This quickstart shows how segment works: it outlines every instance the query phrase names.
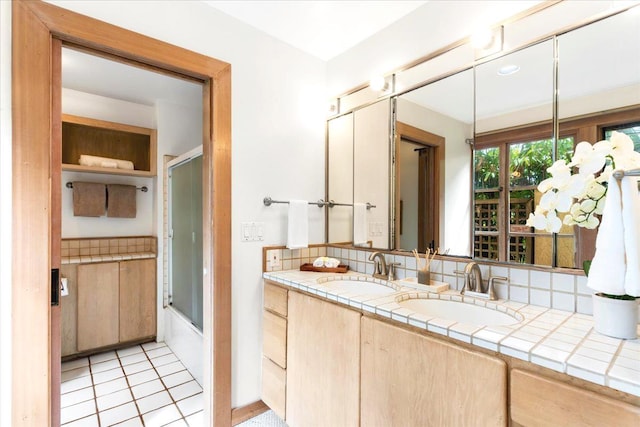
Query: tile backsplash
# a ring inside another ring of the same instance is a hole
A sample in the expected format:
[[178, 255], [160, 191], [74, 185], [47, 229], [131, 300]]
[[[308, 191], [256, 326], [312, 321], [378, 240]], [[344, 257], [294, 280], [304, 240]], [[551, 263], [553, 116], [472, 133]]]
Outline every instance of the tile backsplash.
[[123, 255], [135, 253], [156, 253], [157, 249], [156, 238], [152, 236], [139, 236], [137, 237], [121, 237], [99, 238], [62, 239], [61, 244], [61, 257], [66, 258], [71, 258], [107, 255]]
[[[592, 315], [592, 292], [586, 285], [586, 277], [580, 273], [572, 274], [567, 272], [543, 271], [538, 269], [506, 265], [497, 265], [478, 261], [484, 281], [493, 276], [507, 277], [507, 281], [495, 280], [495, 288], [499, 298], [533, 305]], [[298, 269], [302, 263], [312, 262], [317, 256], [327, 256], [339, 259], [341, 263], [349, 266], [350, 270], [366, 274], [373, 274], [373, 263], [367, 259], [372, 251], [321, 245], [303, 249], [291, 250], [280, 247], [264, 247], [264, 260], [265, 272]], [[458, 261], [453, 258], [435, 259], [431, 265], [431, 279], [448, 283], [451, 289], [461, 290], [464, 283], [463, 276], [455, 271], [463, 271], [469, 260]], [[385, 253], [387, 263], [393, 262], [401, 264], [396, 268], [396, 279], [417, 277], [416, 261], [412, 254]], [[272, 251], [278, 251], [280, 266], [271, 266]]]

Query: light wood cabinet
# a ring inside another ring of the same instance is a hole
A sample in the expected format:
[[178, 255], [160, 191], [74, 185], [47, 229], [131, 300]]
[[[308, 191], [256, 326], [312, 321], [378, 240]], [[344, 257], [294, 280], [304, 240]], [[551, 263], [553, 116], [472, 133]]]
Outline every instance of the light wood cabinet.
[[290, 291], [288, 305], [286, 415], [286, 423], [292, 427], [335, 426], [347, 427], [359, 425], [360, 375], [360, 313], [313, 297]]
[[69, 295], [61, 297], [62, 337], [62, 356], [66, 357], [124, 343], [153, 338], [156, 334], [156, 259], [141, 259], [115, 262], [63, 265], [61, 269], [62, 277], [66, 278], [69, 291]]
[[156, 335], [156, 308], [157, 304], [156, 297], [156, 264], [155, 259], [143, 259], [123, 262], [119, 264], [119, 342], [126, 342]]
[[371, 318], [362, 317], [361, 389], [361, 426], [507, 426], [507, 367], [504, 361], [400, 328]]
[[114, 261], [109, 263], [83, 264], [79, 265], [77, 270], [78, 290], [77, 329], [77, 348], [79, 352], [112, 345], [119, 343], [119, 263]]
[[[157, 148], [156, 135], [156, 130], [100, 120], [64, 114], [62, 118], [62, 170], [138, 176], [156, 176], [156, 152]], [[80, 155], [87, 155], [131, 161], [134, 166], [134, 170], [121, 169], [105, 167], [79, 165]]]
[[265, 281], [264, 289], [263, 334], [262, 390], [262, 400], [268, 406], [281, 418], [285, 420], [286, 412], [286, 400], [287, 334], [288, 290]]
[[640, 408], [602, 395], [532, 373], [520, 370], [515, 368], [511, 373], [510, 411], [513, 422], [526, 427], [579, 426], [592, 427], [614, 425], [618, 427], [632, 426], [636, 427], [640, 426]]

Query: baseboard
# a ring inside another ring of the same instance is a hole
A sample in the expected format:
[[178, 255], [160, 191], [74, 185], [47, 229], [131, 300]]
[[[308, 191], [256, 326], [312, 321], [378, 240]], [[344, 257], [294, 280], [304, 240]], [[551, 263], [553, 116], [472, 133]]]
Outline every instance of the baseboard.
[[233, 408], [231, 412], [231, 422], [232, 426], [234, 426], [269, 410], [269, 407], [261, 400], [244, 406], [243, 407]]

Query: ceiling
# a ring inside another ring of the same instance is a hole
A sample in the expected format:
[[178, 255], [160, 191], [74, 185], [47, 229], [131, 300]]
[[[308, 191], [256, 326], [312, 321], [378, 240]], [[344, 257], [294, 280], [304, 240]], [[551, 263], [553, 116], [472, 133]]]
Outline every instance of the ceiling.
[[344, 52], [423, 5], [428, 1], [406, 0], [376, 0], [318, 1], [314, 0], [304, 1], [278, 0], [262, 1], [250, 0], [232, 1], [204, 0], [207, 4], [276, 38], [323, 60], [327, 61]]

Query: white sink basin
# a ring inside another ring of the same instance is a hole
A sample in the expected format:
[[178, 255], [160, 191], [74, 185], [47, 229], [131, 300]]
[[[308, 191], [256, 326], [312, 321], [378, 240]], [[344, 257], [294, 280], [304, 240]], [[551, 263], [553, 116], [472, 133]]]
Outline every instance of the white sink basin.
[[427, 316], [441, 318], [469, 324], [489, 326], [510, 325], [519, 323], [521, 320], [515, 316], [494, 309], [467, 303], [448, 300], [434, 299], [413, 298], [400, 301], [397, 302], [402, 307]]
[[391, 294], [397, 292], [397, 290], [391, 283], [385, 284], [366, 280], [361, 280], [345, 278], [337, 278], [324, 281], [319, 280], [318, 282], [323, 286], [332, 290], [348, 292], [356, 294], [381, 295]]

